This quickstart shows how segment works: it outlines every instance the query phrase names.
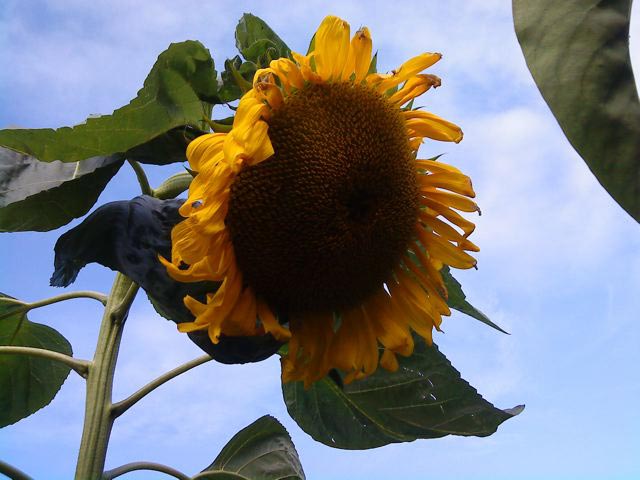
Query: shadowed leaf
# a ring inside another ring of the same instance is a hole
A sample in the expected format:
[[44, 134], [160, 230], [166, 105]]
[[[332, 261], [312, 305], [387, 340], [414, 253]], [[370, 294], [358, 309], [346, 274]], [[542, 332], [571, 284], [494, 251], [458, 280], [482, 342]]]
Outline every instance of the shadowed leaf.
[[286, 430], [274, 417], [268, 415], [262, 417], [236, 434], [225, 446], [213, 463], [193, 479], [238, 480], [304, 480], [305, 476], [296, 451], [289, 435]]
[[116, 155], [90, 158], [82, 162], [66, 163], [57, 161], [48, 163], [42, 162], [30, 156], [0, 146], [0, 232], [31, 231], [47, 231], [63, 226], [75, 218], [83, 216], [93, 206], [101, 192], [123, 163], [122, 156]]
[[475, 389], [468, 384], [435, 345], [429, 348], [420, 337], [415, 336], [415, 352], [408, 358], [399, 357], [400, 366], [398, 371], [391, 373], [380, 368], [372, 375], [342, 387], [329, 377], [316, 382], [307, 390], [298, 382], [283, 384], [283, 392], [288, 411], [301, 428], [316, 440], [329, 446], [344, 449], [365, 449], [378, 447], [386, 444], [441, 437], [452, 434], [466, 436], [487, 436], [493, 434], [502, 422], [520, 413], [524, 407], [520, 406], [513, 409], [501, 410], [482, 398]]
[[[49, 404], [53, 399], [69, 374], [70, 368], [60, 363], [44, 358], [22, 355], [0, 353], [0, 428], [12, 424], [30, 415]], [[15, 346], [43, 348], [72, 356], [71, 344], [58, 332], [50, 327], [29, 321], [23, 311], [16, 309], [15, 303], [7, 300], [12, 298], [0, 293], [0, 346]]]
[[516, 32], [528, 66], [539, 89], [571, 144], [585, 161], [598, 180], [616, 201], [636, 220], [640, 222], [640, 106], [629, 55], [629, 27], [631, 11], [631, 0], [536, 0], [513, 0], [513, 11]]

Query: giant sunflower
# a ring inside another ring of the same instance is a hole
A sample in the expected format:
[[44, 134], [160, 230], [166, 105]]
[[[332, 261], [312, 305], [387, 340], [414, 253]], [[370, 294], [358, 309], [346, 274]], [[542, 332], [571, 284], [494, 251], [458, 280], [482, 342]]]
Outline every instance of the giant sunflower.
[[218, 290], [207, 295], [205, 304], [189, 296], [184, 301], [196, 320], [178, 325], [181, 332], [206, 329], [213, 344], [222, 336], [253, 336], [268, 333], [289, 345], [283, 361], [283, 381], [315, 382], [335, 368], [344, 372], [346, 382], [372, 374], [379, 364], [390, 372], [398, 368], [397, 354], [408, 357], [414, 349], [412, 330], [431, 343], [433, 328], [439, 329], [442, 315], [449, 315], [447, 292], [440, 271], [444, 264], [459, 268], [472, 268], [477, 262], [466, 252], [479, 250], [467, 238], [475, 226], [456, 211], [478, 212], [470, 179], [455, 168], [439, 161], [416, 159], [417, 151], [424, 138], [457, 142], [463, 138], [459, 127], [429, 112], [411, 108], [413, 99], [441, 83], [437, 76], [420, 73], [441, 59], [440, 53], [422, 53], [388, 74], [370, 73], [372, 43], [368, 28], [359, 29], [351, 39], [349, 23], [330, 15], [319, 26], [308, 54], [277, 59], [255, 73], [252, 88], [240, 100], [231, 132], [206, 134], [189, 143], [187, 157], [196, 174], [180, 212], [185, 219], [172, 230], [172, 260], [161, 259], [174, 279], [187, 282], [207, 280], [221, 282]]

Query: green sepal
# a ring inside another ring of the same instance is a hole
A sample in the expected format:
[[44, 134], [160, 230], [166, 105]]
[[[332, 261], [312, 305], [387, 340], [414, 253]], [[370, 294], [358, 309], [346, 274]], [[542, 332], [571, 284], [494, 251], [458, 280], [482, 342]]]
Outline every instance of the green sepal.
[[449, 266], [445, 265], [440, 272], [448, 292], [447, 303], [449, 307], [466, 314], [475, 319], [503, 333], [510, 334], [493, 322], [483, 313], [476, 308], [467, 301], [461, 285], [451, 274]]

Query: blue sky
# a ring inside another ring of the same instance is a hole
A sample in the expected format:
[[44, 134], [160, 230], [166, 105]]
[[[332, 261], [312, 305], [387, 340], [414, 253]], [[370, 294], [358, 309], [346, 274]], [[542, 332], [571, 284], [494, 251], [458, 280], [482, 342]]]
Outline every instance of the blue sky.
[[[242, 12], [251, 12], [265, 19], [294, 50], [304, 50], [322, 17], [331, 12], [348, 20], [354, 29], [366, 24], [372, 32], [380, 70], [389, 70], [421, 51], [441, 51], [445, 56], [431, 71], [443, 78], [443, 87], [422, 97], [418, 104], [463, 126], [466, 139], [459, 145], [427, 143], [421, 152], [425, 157], [440, 153], [472, 177], [482, 211], [473, 240], [481, 247], [478, 271], [457, 272], [469, 299], [512, 334], [504, 336], [459, 313], [447, 319], [435, 341], [465, 378], [489, 400], [503, 409], [526, 402], [526, 412], [502, 425], [496, 434], [484, 439], [454, 437], [394, 445], [362, 452], [335, 450], [312, 441], [288, 416], [280, 395], [279, 365], [276, 358], [251, 366], [204, 365], [155, 391], [116, 422], [107, 460], [107, 469], [135, 460], [160, 461], [192, 474], [210, 463], [233, 433], [266, 413], [273, 414], [289, 429], [309, 479], [625, 479], [640, 478], [640, 416], [636, 408], [640, 394], [638, 300], [640, 281], [640, 231], [637, 224], [614, 203], [569, 146], [530, 78], [513, 32], [508, 0], [432, 2], [296, 2], [281, 8], [272, 2], [84, 1], [7, 1], [0, 16], [0, 126], [55, 127], [79, 123], [91, 114], [105, 114], [128, 102], [135, 94], [158, 54], [172, 42], [198, 38], [209, 48], [218, 65], [235, 53], [233, 31]], [[81, 434], [84, 382], [72, 373], [51, 406], [0, 432], [0, 457], [38, 478], [71, 479]], [[201, 354], [172, 324], [158, 317], [142, 295], [135, 303], [126, 330], [116, 376], [114, 398], [121, 399], [157, 375]], [[0, 234], [0, 290], [29, 302], [61, 292], [48, 286], [55, 240], [68, 226], [55, 232]], [[70, 340], [78, 357], [91, 358], [98, 330], [100, 309], [87, 299], [32, 312], [29, 318], [55, 327]], [[101, 197], [99, 203], [137, 195], [135, 176], [124, 167]], [[114, 273], [96, 265], [83, 270], [73, 288], [108, 291]], [[151, 168], [150, 175], [155, 185], [181, 167]], [[632, 59], [637, 67], [640, 57], [634, 43], [640, 30], [637, 14], [632, 25]], [[138, 473], [127, 478], [163, 478], [160, 474]]]

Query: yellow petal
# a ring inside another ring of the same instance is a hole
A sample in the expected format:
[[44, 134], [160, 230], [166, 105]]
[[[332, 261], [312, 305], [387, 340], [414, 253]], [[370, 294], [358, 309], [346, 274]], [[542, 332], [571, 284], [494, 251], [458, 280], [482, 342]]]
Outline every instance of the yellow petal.
[[421, 74], [409, 79], [402, 88], [392, 95], [388, 100], [400, 106], [403, 105], [426, 92], [432, 87], [436, 88], [440, 86], [441, 82], [440, 78], [434, 75], [426, 74]]
[[464, 231], [465, 236], [469, 236], [475, 229], [475, 224], [467, 220], [459, 214], [450, 208], [428, 197], [422, 197], [420, 201], [424, 205], [430, 208], [445, 218], [459, 227]]
[[381, 358], [380, 362], [380, 366], [384, 368], [384, 369], [388, 371], [393, 372], [397, 371], [399, 367], [398, 361], [394, 353], [390, 349], [385, 349]]
[[402, 113], [405, 119], [408, 132], [411, 137], [427, 137], [435, 140], [444, 141], [450, 141], [458, 143], [463, 139], [463, 133], [459, 126], [440, 117], [429, 112], [418, 110], [412, 110]]
[[349, 53], [350, 43], [350, 27], [348, 23], [338, 17], [332, 16], [327, 16], [321, 23], [315, 35], [315, 44], [313, 55], [315, 60], [317, 73], [326, 81], [340, 79]]
[[418, 175], [418, 182], [421, 187], [421, 192], [427, 196], [434, 188], [440, 188], [472, 198], [475, 197], [475, 193], [473, 189], [471, 179], [467, 176], [462, 174], [448, 173], [436, 173], [427, 175], [421, 174]]
[[458, 246], [465, 250], [477, 252], [481, 250], [478, 247], [463, 236], [452, 227], [446, 223], [439, 219], [422, 212], [419, 216], [420, 220], [430, 227], [435, 232], [439, 234], [443, 238], [458, 243]]
[[419, 238], [431, 256], [455, 268], [466, 269], [474, 267], [477, 263], [475, 259], [461, 249], [453, 245], [446, 240], [423, 229], [418, 228], [417, 231]]
[[265, 329], [265, 331], [271, 333], [277, 340], [284, 341], [291, 339], [291, 332], [285, 327], [280, 324], [270, 308], [263, 300], [258, 299], [257, 306], [258, 315]]
[[[439, 202], [441, 204], [446, 205], [461, 211], [468, 212], [479, 212], [480, 210], [476, 203], [466, 197], [452, 193], [440, 191], [426, 191], [428, 192], [423, 192], [424, 198]], [[419, 201], [423, 202], [422, 197]]]
[[247, 287], [243, 291], [224, 325], [223, 332], [225, 335], [236, 336], [253, 336], [259, 333], [256, 325], [257, 319], [257, 309], [256, 298], [251, 288]]
[[190, 142], [187, 148], [186, 155], [192, 169], [196, 171], [200, 171], [201, 162], [211, 156], [212, 150], [220, 149], [226, 133], [213, 133], [208, 134], [202, 135]]
[[278, 75], [286, 91], [289, 92], [291, 88], [300, 89], [304, 87], [304, 79], [297, 64], [287, 58], [281, 58], [276, 60], [272, 60], [270, 64], [271, 69]]
[[373, 74], [367, 77], [368, 82], [381, 93], [383, 93], [421, 72], [434, 64], [441, 59], [442, 55], [439, 53], [429, 53], [427, 52], [412, 58], [401, 65], [397, 70], [393, 71], [387, 76], [377, 75]]
[[366, 77], [371, 61], [372, 45], [372, 41], [370, 33], [367, 27], [363, 27], [356, 32], [351, 41], [348, 57], [342, 75], [342, 81], [349, 81], [354, 74], [354, 81], [357, 85]]

